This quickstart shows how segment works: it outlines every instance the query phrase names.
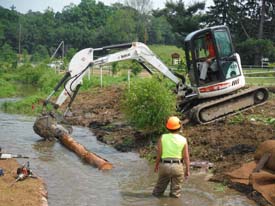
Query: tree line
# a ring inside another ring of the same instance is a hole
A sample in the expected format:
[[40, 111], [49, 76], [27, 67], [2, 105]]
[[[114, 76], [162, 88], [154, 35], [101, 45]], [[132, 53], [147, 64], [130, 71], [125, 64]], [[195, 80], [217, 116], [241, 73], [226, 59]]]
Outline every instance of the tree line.
[[78, 5], [72, 4], [65, 6], [61, 12], [55, 12], [50, 7], [43, 12], [36, 12], [30, 11], [25, 14], [17, 12], [14, 7], [10, 9], [0, 8], [0, 60], [5, 61], [12, 61], [17, 60], [18, 53], [27, 56], [31, 55], [32, 61], [39, 61], [50, 56], [61, 41], [65, 41], [65, 50], [69, 58], [78, 50], [89, 47], [99, 47], [107, 45], [136, 41], [140, 41], [149, 44], [161, 44], [176, 45], [179, 47], [184, 47], [183, 41], [186, 35], [195, 30], [209, 26], [225, 24], [230, 28], [236, 49], [240, 54], [244, 64], [260, 64], [261, 58], [265, 57], [274, 62], [275, 60], [275, 50], [274, 46], [275, 38], [275, 2], [272, 0], [214, 0], [214, 5], [206, 8], [204, 1], [186, 5], [183, 0], [173, 1], [167, 1], [163, 9], [152, 10], [152, 0], [125, 0], [124, 4], [116, 3], [109, 6], [99, 1], [91, 0], [82, 0]]

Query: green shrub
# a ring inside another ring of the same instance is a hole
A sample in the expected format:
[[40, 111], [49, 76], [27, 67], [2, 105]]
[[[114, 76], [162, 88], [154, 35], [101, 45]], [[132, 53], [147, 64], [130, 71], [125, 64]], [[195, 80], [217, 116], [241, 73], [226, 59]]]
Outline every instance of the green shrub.
[[41, 75], [39, 78], [38, 82], [37, 80], [37, 84], [39, 87], [41, 92], [48, 93], [46, 94], [50, 93], [61, 79], [62, 78], [61, 75], [57, 75], [53, 70], [49, 69], [49, 71], [42, 74]]
[[34, 115], [40, 113], [42, 109], [42, 105], [39, 104], [39, 102], [42, 98], [43, 100], [43, 96], [38, 94], [39, 95], [31, 96], [27, 97], [21, 100], [13, 102], [6, 102], [1, 105], [1, 109], [6, 112], [9, 113], [19, 113], [23, 114]]
[[16, 87], [14, 85], [7, 81], [2, 79], [0, 79], [0, 88], [1, 88], [0, 92], [0, 96], [1, 98], [6, 97], [10, 97], [16, 95]]
[[160, 81], [154, 77], [153, 78], [139, 79], [131, 83], [131, 89], [125, 92], [122, 102], [122, 108], [124, 112], [126, 117], [136, 128], [151, 132], [160, 133], [165, 130], [165, 122], [168, 116], [175, 114], [176, 110], [176, 95], [174, 95], [168, 87], [166, 81]]

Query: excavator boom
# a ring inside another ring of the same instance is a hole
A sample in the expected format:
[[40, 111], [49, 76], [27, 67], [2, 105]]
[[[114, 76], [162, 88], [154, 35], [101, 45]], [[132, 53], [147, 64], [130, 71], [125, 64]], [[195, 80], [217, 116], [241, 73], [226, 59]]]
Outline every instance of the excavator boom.
[[[139, 42], [134, 42], [130, 44], [115, 45], [99, 48], [87, 48], [80, 51], [75, 54], [69, 64], [68, 72], [67, 77], [69, 76], [69, 80], [63, 80], [67, 78], [65, 78], [61, 81], [66, 83], [64, 89], [59, 96], [55, 104], [58, 107], [63, 104], [65, 100], [69, 97], [73, 98], [78, 86], [82, 85], [82, 80], [84, 76], [90, 67], [100, 66], [120, 61], [127, 60], [136, 60], [140, 63], [145, 67], [145, 63], [149, 64], [177, 85], [181, 84], [181, 80], [175, 75], [171, 71], [161, 60], [157, 58], [155, 54], [144, 44]], [[100, 51], [112, 49], [126, 49], [95, 59], [94, 58], [94, 53]], [[48, 101], [58, 88], [56, 88], [47, 99]], [[149, 72], [151, 72], [149, 68], [147, 68]]]

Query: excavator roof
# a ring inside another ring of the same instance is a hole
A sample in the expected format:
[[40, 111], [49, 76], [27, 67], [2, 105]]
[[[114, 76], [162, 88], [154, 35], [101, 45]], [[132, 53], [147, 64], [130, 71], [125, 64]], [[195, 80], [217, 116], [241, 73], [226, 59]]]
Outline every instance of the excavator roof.
[[221, 25], [217, 26], [215, 26], [211, 27], [198, 30], [197, 30], [193, 32], [192, 32], [186, 36], [185, 41], [185, 42], [189, 42], [190, 41], [196, 36], [201, 33], [207, 33], [205, 32], [215, 30], [217, 29], [224, 28], [228, 29], [227, 26]]

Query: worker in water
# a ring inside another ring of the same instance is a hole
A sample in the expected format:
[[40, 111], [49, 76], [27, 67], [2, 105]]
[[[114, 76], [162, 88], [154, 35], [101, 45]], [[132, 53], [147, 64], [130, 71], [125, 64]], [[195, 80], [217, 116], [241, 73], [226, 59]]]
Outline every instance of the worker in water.
[[206, 80], [207, 76], [207, 72], [209, 67], [211, 66], [211, 69], [216, 70], [215, 65], [212, 66], [211, 63], [214, 58], [215, 60], [216, 55], [215, 50], [214, 43], [210, 33], [207, 33], [205, 38], [206, 42], [207, 49], [208, 55], [205, 61], [204, 63], [203, 61], [202, 67], [200, 73], [200, 80]]
[[[170, 189], [170, 196], [178, 198], [181, 194], [181, 190], [184, 179], [184, 177], [187, 178], [190, 174], [190, 164], [188, 146], [186, 138], [179, 134], [181, 127], [181, 123], [178, 117], [173, 116], [168, 119], [166, 123], [166, 127], [170, 132], [162, 135], [158, 142], [157, 149], [157, 156], [155, 166], [155, 172], [158, 172], [158, 180], [155, 187], [153, 191], [153, 195], [157, 197], [162, 196], [166, 189], [170, 181], [171, 186]], [[183, 159], [185, 164], [185, 173], [184, 170]]]

